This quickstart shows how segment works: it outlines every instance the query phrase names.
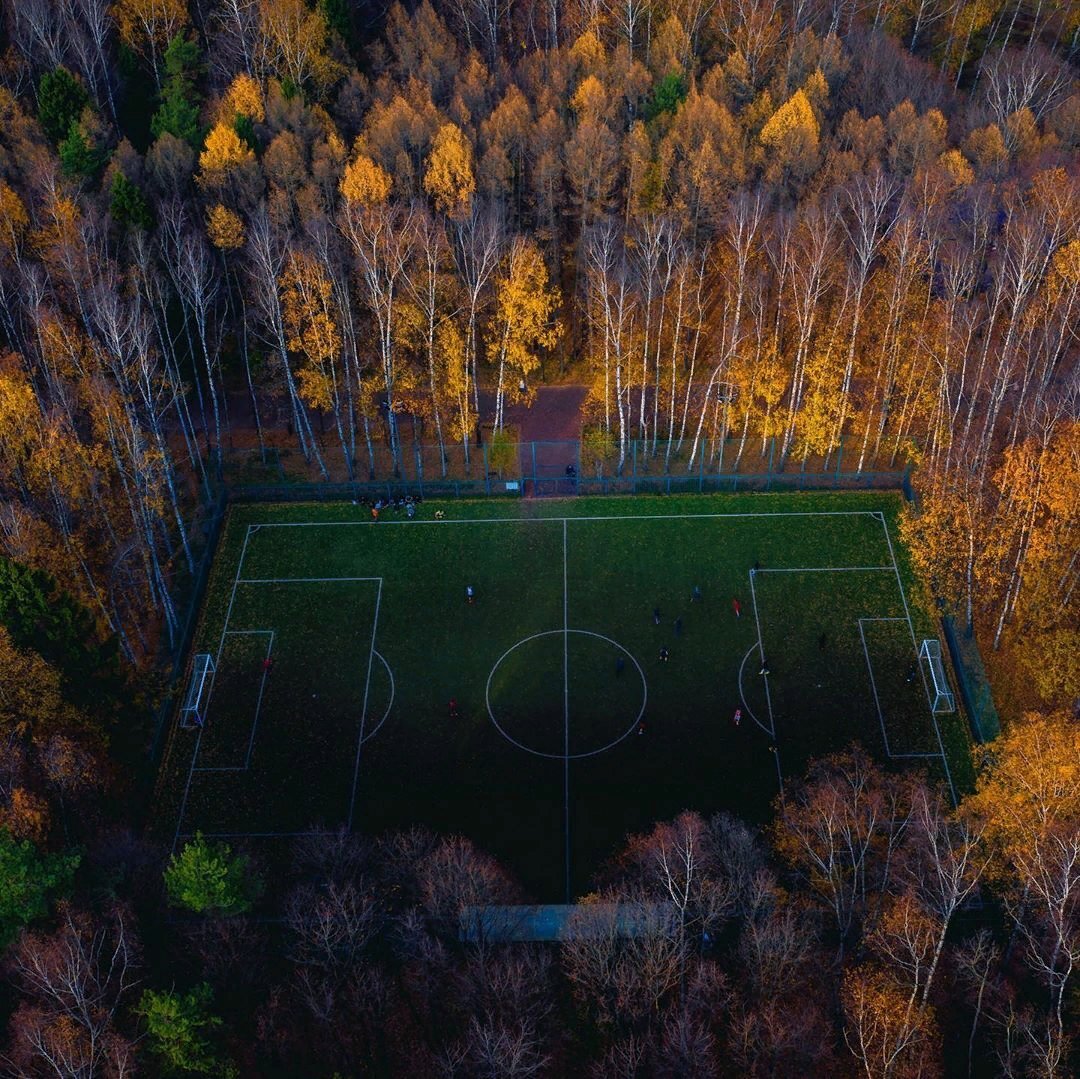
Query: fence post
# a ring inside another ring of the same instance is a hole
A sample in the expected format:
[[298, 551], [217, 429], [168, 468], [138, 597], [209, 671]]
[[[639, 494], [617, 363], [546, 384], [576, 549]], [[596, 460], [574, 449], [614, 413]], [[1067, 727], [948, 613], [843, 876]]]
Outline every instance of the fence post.
[[537, 472], [536, 449], [536, 443], [534, 439], [530, 444], [531, 448], [532, 474], [531, 479], [533, 486], [533, 492], [535, 496], [539, 494], [537, 486]]
[[766, 485], [766, 490], [770, 490], [773, 474], [773, 464], [775, 445], [775, 436], [770, 441], [769, 460], [767, 468]]
[[701, 448], [699, 463], [699, 493], [703, 493], [704, 464], [706, 455], [705, 446], [702, 446]]
[[485, 443], [483, 447], [484, 482], [485, 486], [485, 494], [489, 496], [491, 492], [490, 485], [489, 459], [488, 452], [488, 443]]
[[844, 436], [841, 434], [839, 448], [837, 458], [834, 487], [838, 487], [840, 482], [842, 460], [844, 445]]
[[637, 465], [637, 440], [633, 438], [632, 443], [632, 493], [636, 493]]

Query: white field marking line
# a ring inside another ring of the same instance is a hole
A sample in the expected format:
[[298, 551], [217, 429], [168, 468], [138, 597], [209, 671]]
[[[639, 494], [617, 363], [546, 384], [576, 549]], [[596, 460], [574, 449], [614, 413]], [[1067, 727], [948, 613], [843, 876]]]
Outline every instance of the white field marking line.
[[891, 758], [893, 757], [886, 730], [875, 678], [863, 627], [863, 618], [858, 618], [857, 624], [870, 677], [873, 695], [878, 716], [886, 755]]
[[383, 584], [383, 578], [375, 578], [379, 581], [371, 635], [371, 641], [363, 699], [359, 734], [354, 765], [354, 775], [350, 797], [348, 814], [346, 824], [351, 832], [359, 773], [362, 747], [364, 743], [368, 697], [370, 688], [371, 672], [375, 651], [375, 645]]
[[[245, 771], [249, 769], [267, 678], [267, 672], [264, 668], [262, 675], [258, 692], [254, 717], [244, 764], [240, 766], [198, 767], [193, 770], [197, 772], [216, 772]], [[228, 635], [268, 635], [269, 639], [265, 659], [269, 659], [272, 653], [275, 635], [275, 630], [244, 630], [240, 631], [228, 631]]]
[[743, 688], [743, 673], [746, 661], [755, 650], [760, 651], [760, 646], [757, 644], [753, 644], [744, 656], [739, 668], [738, 681], [740, 698], [743, 706], [754, 723], [765, 733], [771, 736], [771, 732], [759, 721], [745, 699]]
[[[211, 700], [213, 688], [229, 623], [242, 568], [253, 526], [249, 524], [246, 530], [243, 544], [234, 579], [229, 602], [215, 659], [215, 670], [211, 680], [207, 701]], [[172, 850], [174, 853], [178, 841], [201, 742], [203, 728], [200, 728], [196, 741], [178, 815]]]
[[894, 568], [890, 564], [881, 566], [847, 566], [786, 567], [764, 568], [754, 571], [758, 573], [795, 573], [818, 572], [857, 572], [890, 571]]
[[383, 715], [376, 726], [364, 736], [363, 742], [371, 740], [378, 732], [388, 719], [393, 706], [396, 694], [396, 685], [392, 670], [389, 664], [383, 655], [376, 650], [374, 654], [380, 661], [386, 670], [390, 681], [390, 699]]
[[[754, 583], [756, 572], [752, 567], [749, 573], [750, 585], [755, 616], [755, 623], [758, 634], [758, 649], [764, 665], [767, 656], [764, 651], [759, 614]], [[771, 705], [771, 695], [769, 689], [769, 675], [763, 675], [766, 694], [767, 705], [769, 716], [769, 733], [775, 744], [776, 736], [775, 720]]]
[[[390, 526], [414, 527], [428, 525], [519, 523], [537, 523], [567, 521], [677, 520], [704, 519], [784, 517], [870, 516], [881, 517], [881, 511], [875, 510], [795, 511], [682, 514], [588, 515], [564, 517], [559, 516], [471, 518], [432, 520], [398, 520], [379, 522], [379, 527]], [[335, 527], [349, 527], [371, 525], [370, 521], [323, 521], [267, 522], [248, 528]]]
[[[777, 775], [781, 807], [784, 807], [785, 793], [780, 757], [779, 742], [776, 735], [775, 721], [771, 704], [771, 696], [769, 688], [769, 677], [766, 673], [764, 677], [767, 706], [769, 714], [771, 742], [770, 751], [774, 759]], [[763, 663], [765, 662], [765, 655], [763, 647], [759, 615], [754, 583], [756, 572], [752, 567], [749, 572], [750, 585], [755, 617], [755, 622], [758, 632], [758, 647]]]
[[884, 513], [879, 511], [878, 517], [882, 525], [890, 553], [897, 582], [908, 623], [914, 651], [927, 699], [928, 710], [934, 730], [954, 806], [959, 804], [955, 787], [944, 748], [939, 725], [933, 707], [922, 664], [918, 657], [918, 646], [913, 623], [896, 557]]
[[570, 821], [569, 798], [569, 696], [568, 643], [569, 632], [568, 621], [568, 581], [567, 558], [567, 521], [563, 519], [563, 580], [564, 602], [564, 626], [563, 630], [564, 646], [564, 863], [566, 902], [570, 903]]
[[369, 576], [363, 577], [341, 576], [343, 577], [281, 578], [260, 578], [242, 579], [237, 582], [241, 584], [270, 584], [303, 583], [357, 582], [377, 581], [383, 578]]
[[623, 741], [637, 728], [647, 707], [647, 681], [643, 670], [636, 658], [626, 647], [610, 637], [589, 630], [573, 629], [558, 629], [538, 632], [521, 639], [509, 647], [496, 661], [489, 674], [485, 691], [485, 701], [489, 718], [496, 730], [509, 742], [523, 751], [535, 756], [556, 760], [564, 759], [565, 754], [549, 753], [534, 749], [514, 738], [503, 729], [496, 718], [490, 699], [491, 682], [501, 663], [516, 649], [536, 639], [567, 633], [593, 637], [609, 643], [627, 656], [638, 672], [642, 686], [642, 702], [637, 716], [625, 732], [604, 746], [594, 750], [570, 755], [570, 759], [581, 759], [595, 756], [610, 750]]

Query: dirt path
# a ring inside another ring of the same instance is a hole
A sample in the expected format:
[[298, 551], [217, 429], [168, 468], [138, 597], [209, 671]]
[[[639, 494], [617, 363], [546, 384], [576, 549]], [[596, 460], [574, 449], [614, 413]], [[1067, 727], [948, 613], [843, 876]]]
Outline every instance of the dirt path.
[[576, 441], [580, 439], [582, 426], [582, 409], [587, 393], [586, 386], [563, 386], [541, 387], [537, 390], [536, 399], [531, 408], [514, 405], [506, 409], [506, 422], [519, 428], [521, 441]]

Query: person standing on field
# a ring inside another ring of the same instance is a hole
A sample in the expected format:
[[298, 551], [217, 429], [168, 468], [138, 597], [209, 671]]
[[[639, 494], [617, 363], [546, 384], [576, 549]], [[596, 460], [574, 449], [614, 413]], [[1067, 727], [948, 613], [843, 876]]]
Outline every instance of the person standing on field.
[[732, 606], [736, 619], [741, 619], [741, 603], [737, 597], [733, 597], [732, 602]]

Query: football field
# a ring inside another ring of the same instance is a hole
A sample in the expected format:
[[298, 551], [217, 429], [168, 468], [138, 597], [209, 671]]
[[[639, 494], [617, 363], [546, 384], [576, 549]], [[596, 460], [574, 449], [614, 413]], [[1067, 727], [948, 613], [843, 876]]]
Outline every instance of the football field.
[[937, 636], [933, 622], [919, 604], [895, 529], [899, 495], [859, 492], [423, 503], [413, 519], [385, 509], [376, 523], [365, 507], [349, 505], [235, 505], [224, 530], [194, 648], [215, 661], [200, 702], [202, 728], [172, 730], [162, 768], [157, 815], [167, 839], [179, 844], [197, 831], [247, 846], [343, 826], [370, 834], [417, 824], [467, 836], [501, 860], [537, 901], [559, 902], [580, 895], [625, 835], [688, 808], [765, 820], [787, 777], [800, 774], [808, 759], [859, 741], [884, 762], [919, 765], [955, 792], [970, 782], [970, 761], [962, 717], [932, 714], [928, 669], [917, 657], [920, 641]]

